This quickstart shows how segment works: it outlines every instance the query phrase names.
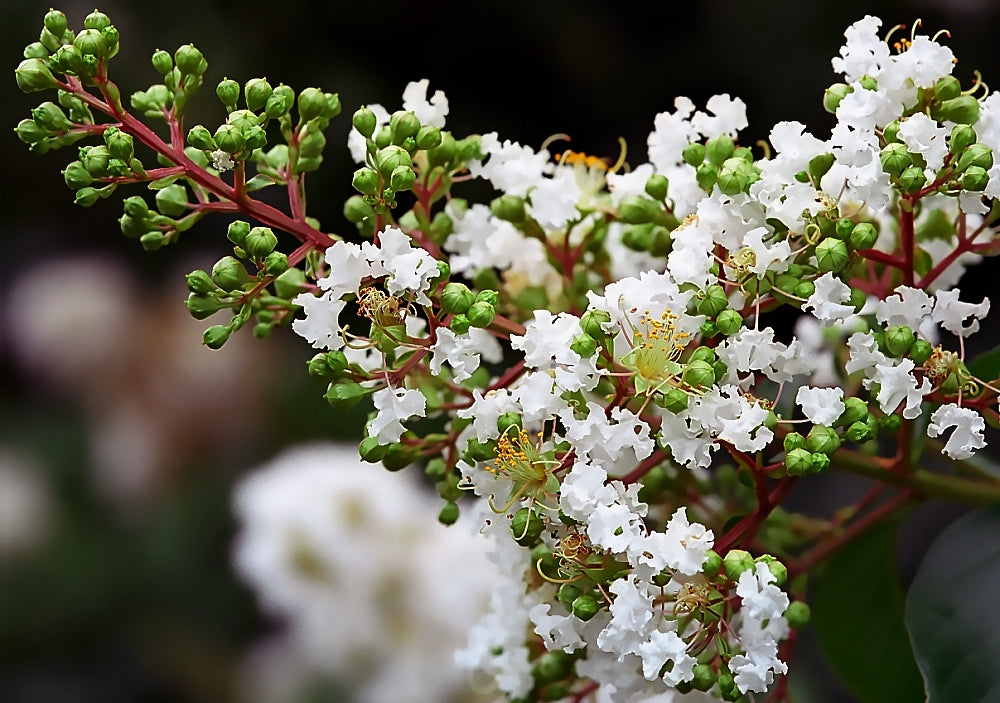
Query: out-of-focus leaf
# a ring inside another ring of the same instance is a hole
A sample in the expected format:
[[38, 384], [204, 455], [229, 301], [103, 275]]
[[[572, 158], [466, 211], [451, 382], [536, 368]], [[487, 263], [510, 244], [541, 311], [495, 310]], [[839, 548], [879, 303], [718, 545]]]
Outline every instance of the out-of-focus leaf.
[[968, 365], [970, 372], [978, 378], [988, 382], [1000, 377], [1000, 345], [995, 348], [976, 356]]
[[906, 602], [906, 623], [912, 639], [916, 659], [925, 679], [929, 703], [964, 703], [968, 701], [1000, 701], [1000, 611], [992, 601], [1000, 578], [1000, 506], [990, 506], [967, 514], [943, 531], [926, 554], [909, 592]]
[[816, 581], [811, 601], [813, 621], [822, 650], [836, 673], [856, 698], [864, 703], [898, 703], [902, 701], [921, 701], [924, 697], [923, 686], [904, 624], [904, 599], [894, 555], [893, 538], [897, 524], [885, 524], [837, 552], [828, 560]]

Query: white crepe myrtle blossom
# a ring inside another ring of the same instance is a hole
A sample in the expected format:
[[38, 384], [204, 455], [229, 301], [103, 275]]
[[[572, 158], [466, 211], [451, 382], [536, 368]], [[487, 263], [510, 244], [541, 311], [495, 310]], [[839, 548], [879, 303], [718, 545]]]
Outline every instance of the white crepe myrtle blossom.
[[934, 438], [950, 433], [943, 451], [950, 457], [957, 460], [967, 459], [973, 456], [976, 450], [984, 448], [986, 444], [984, 437], [985, 422], [982, 416], [974, 410], [961, 407], [953, 403], [949, 403], [940, 406], [931, 416], [927, 430], [928, 436]]
[[833, 425], [846, 408], [843, 401], [844, 391], [840, 388], [813, 388], [802, 386], [797, 391], [795, 401], [802, 409], [804, 415], [813, 423], [823, 425]]
[[825, 273], [814, 281], [815, 289], [803, 305], [803, 310], [812, 311], [813, 315], [826, 326], [846, 319], [855, 313], [854, 306], [845, 303], [850, 300], [851, 294], [850, 287], [831, 273]]
[[390, 444], [398, 441], [404, 429], [402, 422], [412, 417], [423, 417], [426, 409], [426, 399], [420, 391], [411, 389], [395, 388], [390, 385], [374, 393], [373, 400], [377, 413], [368, 426], [368, 436], [377, 438], [379, 444]]

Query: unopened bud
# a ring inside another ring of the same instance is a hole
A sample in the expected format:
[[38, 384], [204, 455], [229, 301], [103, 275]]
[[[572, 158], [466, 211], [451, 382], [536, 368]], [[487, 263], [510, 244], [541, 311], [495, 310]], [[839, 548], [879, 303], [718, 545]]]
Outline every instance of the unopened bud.
[[488, 327], [494, 320], [496, 313], [493, 305], [482, 301], [472, 304], [466, 314], [470, 325], [474, 327], [483, 328]]
[[976, 142], [978, 137], [975, 131], [970, 125], [964, 124], [960, 124], [953, 127], [949, 140], [949, 149], [951, 153], [958, 154]]
[[492, 214], [498, 218], [518, 225], [524, 221], [526, 215], [524, 198], [513, 195], [505, 194], [493, 200], [490, 205]]
[[807, 436], [805, 448], [810, 452], [815, 453], [831, 454], [837, 450], [840, 446], [841, 442], [837, 433], [833, 428], [822, 425], [814, 425]]
[[441, 297], [441, 307], [442, 311], [448, 314], [453, 314], [466, 313], [474, 302], [475, 297], [471, 290], [465, 285], [459, 282], [450, 282], [444, 287]]
[[980, 111], [980, 103], [973, 95], [961, 95], [954, 98], [943, 101], [933, 114], [939, 121], [948, 121], [966, 125], [970, 125], [978, 122]]
[[366, 138], [370, 138], [374, 132], [377, 122], [377, 118], [373, 111], [365, 107], [360, 107], [354, 114], [352, 118], [352, 123], [359, 133]]
[[740, 576], [746, 571], [754, 568], [754, 559], [746, 550], [735, 549], [728, 552], [723, 559], [723, 563], [722, 567], [727, 578], [732, 581], [739, 581]]
[[827, 88], [823, 97], [823, 106], [826, 111], [832, 114], [835, 114], [840, 103], [843, 99], [847, 95], [853, 92], [853, 88], [847, 84], [841, 83], [836, 83]]
[[250, 256], [256, 259], [263, 259], [274, 250], [277, 244], [277, 237], [269, 227], [255, 227], [250, 230], [245, 239], [242, 246]]
[[839, 239], [833, 238], [829, 238], [821, 241], [816, 247], [816, 252], [817, 266], [821, 271], [832, 272], [840, 271], [849, 261], [849, 254], [845, 243]]
[[[188, 44], [177, 49], [174, 56], [177, 68], [184, 74], [193, 75], [202, 75], [207, 67], [207, 62], [205, 61], [201, 51], [196, 48], [193, 44]], [[237, 84], [237, 97], [239, 88]]]
[[57, 81], [42, 61], [36, 58], [22, 60], [15, 72], [17, 85], [24, 92], [35, 92], [50, 89], [54, 89], [58, 87]]
[[878, 232], [872, 224], [867, 222], [863, 222], [856, 225], [851, 232], [850, 240], [851, 246], [855, 249], [869, 249], [874, 246], [878, 238]]
[[257, 112], [262, 111], [273, 92], [272, 88], [265, 78], [256, 78], [250, 80], [245, 84], [244, 91], [247, 108], [252, 111]]

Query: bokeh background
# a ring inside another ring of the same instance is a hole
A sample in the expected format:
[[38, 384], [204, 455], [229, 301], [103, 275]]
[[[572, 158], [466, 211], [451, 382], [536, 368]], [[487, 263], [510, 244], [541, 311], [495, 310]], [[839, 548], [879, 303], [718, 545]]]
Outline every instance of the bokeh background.
[[[30, 155], [10, 130], [39, 101], [17, 92], [12, 75], [24, 45], [36, 39], [49, 2], [4, 2], [0, 27], [0, 64], [8, 67], [0, 113], [9, 130], [0, 143], [4, 213], [0, 274], [0, 700], [18, 703], [233, 702], [246, 699], [238, 683], [252, 645], [281, 627], [259, 613], [253, 594], [232, 572], [231, 553], [235, 529], [230, 493], [240, 476], [295, 442], [343, 437], [360, 428], [363, 414], [337, 417], [321, 398], [322, 387], [305, 374], [306, 344], [286, 330], [261, 343], [242, 333], [218, 353], [199, 345], [203, 325], [186, 317], [183, 273], [222, 257], [226, 220], [207, 218], [178, 246], [147, 256], [118, 232], [119, 197], [85, 210], [75, 207], [59, 173], [72, 154]], [[632, 164], [642, 163], [653, 116], [684, 94], [700, 104], [717, 92], [744, 98], [750, 123], [743, 140], [765, 139], [775, 121], [795, 118], [822, 136], [833, 123], [819, 104], [846, 26], [867, 14], [879, 14], [887, 26], [921, 17], [927, 30], [950, 29], [963, 83], [979, 68], [987, 81], [1000, 81], [1000, 57], [994, 48], [1000, 25], [1000, 4], [992, 0], [832, 1], [803, 2], [709, 0], [685, 3], [625, 1], [378, 2], [112, 0], [100, 3], [124, 38], [111, 73], [127, 94], [158, 79], [148, 61], [152, 50], [194, 42], [210, 61], [206, 85], [189, 121], [215, 125], [224, 117], [212, 90], [224, 75], [242, 82], [252, 77], [339, 92], [345, 114], [331, 125], [324, 169], [309, 178], [309, 211], [334, 233], [351, 230], [340, 214], [353, 170], [345, 145], [350, 113], [360, 104], [378, 102], [395, 110], [407, 81], [426, 78], [450, 98], [449, 128], [457, 135], [488, 131], [535, 147], [555, 132], [569, 133], [575, 150], [614, 157], [624, 136]], [[841, 700], [835, 684], [815, 668], [802, 688], [815, 701]], [[943, 506], [914, 533], [910, 571], [932, 530], [955, 511]], [[970, 300], [991, 292], [989, 273], [979, 271], [962, 283]], [[93, 7], [90, 0], [61, 4], [74, 28]], [[349, 700], [336, 685], [312, 689], [311, 702]]]

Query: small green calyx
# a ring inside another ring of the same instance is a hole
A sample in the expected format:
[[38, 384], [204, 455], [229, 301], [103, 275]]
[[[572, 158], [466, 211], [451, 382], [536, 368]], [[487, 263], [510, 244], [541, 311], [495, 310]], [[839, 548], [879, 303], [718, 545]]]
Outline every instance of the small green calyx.
[[15, 71], [15, 76], [18, 87], [24, 92], [35, 92], [58, 88], [58, 83], [42, 60], [35, 58], [23, 60]]
[[466, 285], [459, 282], [450, 282], [444, 286], [441, 296], [441, 310], [447, 314], [453, 314], [466, 313], [475, 301], [475, 295]]
[[266, 105], [268, 100], [273, 93], [273, 89], [265, 78], [257, 78], [249, 80], [245, 85], [244, 91], [247, 108], [252, 111], [257, 112], [261, 111]]
[[196, 48], [193, 44], [188, 44], [177, 49], [174, 56], [177, 67], [183, 75], [190, 75], [201, 76], [207, 69], [208, 64], [201, 51]]
[[731, 581], [739, 581], [740, 576], [746, 571], [753, 569], [755, 563], [753, 558], [747, 551], [737, 549], [729, 551], [723, 559], [722, 563], [722, 567], [727, 579]]

